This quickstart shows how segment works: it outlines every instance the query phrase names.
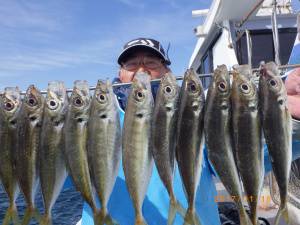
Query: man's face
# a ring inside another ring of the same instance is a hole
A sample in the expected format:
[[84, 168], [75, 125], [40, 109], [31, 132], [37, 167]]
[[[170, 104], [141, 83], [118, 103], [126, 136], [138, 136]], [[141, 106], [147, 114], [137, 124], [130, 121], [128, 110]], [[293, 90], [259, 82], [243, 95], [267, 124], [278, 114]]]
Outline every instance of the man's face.
[[144, 72], [148, 73], [151, 77], [151, 79], [156, 79], [161, 78], [164, 74], [168, 72], [169, 70], [163, 62], [163, 60], [152, 53], [144, 50], [140, 50], [129, 56], [124, 63], [122, 63], [119, 73], [119, 77], [122, 83], [124, 83], [131, 82], [137, 72]]

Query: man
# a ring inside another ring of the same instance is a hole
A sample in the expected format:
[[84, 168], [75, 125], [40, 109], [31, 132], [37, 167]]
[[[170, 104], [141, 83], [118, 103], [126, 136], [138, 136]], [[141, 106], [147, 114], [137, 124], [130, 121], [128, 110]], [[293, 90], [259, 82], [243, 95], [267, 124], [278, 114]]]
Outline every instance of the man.
[[[169, 66], [171, 63], [160, 43], [156, 40], [144, 38], [138, 38], [127, 43], [118, 58], [118, 62], [120, 66], [119, 77], [115, 80], [124, 83], [131, 82], [137, 72], [146, 72], [153, 79], [161, 78], [166, 72], [170, 71]], [[166, 224], [168, 216], [169, 202], [169, 196], [163, 184], [160, 179], [156, 168], [154, 167], [152, 175], [144, 202], [143, 207], [143, 212], [145, 219], [149, 225], [154, 224]], [[215, 201], [216, 191], [212, 176], [212, 171], [209, 165], [206, 154], [204, 155], [203, 166], [201, 179], [197, 194], [196, 208], [202, 224], [219, 225], [220, 222], [217, 205]], [[117, 180], [108, 205], [108, 210], [111, 216], [118, 222], [125, 225], [134, 224], [134, 212], [133, 205], [126, 187], [124, 174], [121, 166], [120, 166]], [[129, 91], [129, 87], [123, 86], [114, 90], [120, 104], [120, 113], [121, 123], [123, 123], [124, 115], [124, 110]], [[186, 209], [187, 204], [178, 169], [176, 169], [174, 180], [174, 190], [177, 198]], [[93, 224], [92, 213], [88, 205], [85, 202], [81, 222], [82, 225]], [[174, 224], [183, 224], [183, 218], [177, 214]], [[153, 85], [152, 88], [154, 96], [158, 85]]]
[[[137, 72], [146, 72], [153, 79], [161, 78], [166, 72], [170, 71], [169, 66], [171, 63], [161, 44], [156, 40], [144, 38], [138, 38], [126, 43], [118, 59], [118, 63], [120, 66], [119, 75], [115, 82], [127, 83], [132, 81]], [[197, 212], [203, 225], [215, 225], [220, 224], [218, 209], [216, 201], [217, 194], [213, 178], [214, 173], [208, 161], [205, 149], [204, 153], [201, 178], [197, 193], [196, 202]], [[169, 197], [165, 188], [160, 179], [156, 168], [154, 168], [146, 196], [144, 201], [143, 210], [144, 216], [148, 224], [166, 224], [168, 215]], [[126, 186], [124, 174], [120, 165], [118, 177], [108, 205], [108, 210], [110, 214], [115, 220], [121, 224], [134, 224], [134, 209]], [[129, 86], [122, 86], [114, 89], [116, 95], [120, 106], [120, 116], [122, 124], [124, 117], [124, 111], [129, 93]], [[174, 180], [174, 188], [177, 199], [187, 208], [187, 205], [180, 176], [177, 168]], [[93, 224], [92, 213], [88, 205], [85, 202], [81, 222], [82, 225]], [[297, 119], [297, 105], [299, 102], [293, 102], [295, 96], [293, 96], [289, 105], [293, 116]], [[286, 83], [287, 90], [291, 89], [293, 94], [296, 90], [294, 82], [290, 82], [295, 75], [290, 74], [289, 78]], [[265, 166], [267, 171], [271, 171], [271, 166], [267, 154], [266, 149], [266, 161]], [[175, 224], [183, 224], [183, 219], [178, 215], [175, 220]], [[153, 95], [155, 95], [158, 85], [152, 84]]]
[[286, 88], [288, 96], [288, 106], [290, 111], [292, 115], [295, 119], [300, 120], [300, 68], [296, 68], [288, 75], [286, 80], [285, 83]]

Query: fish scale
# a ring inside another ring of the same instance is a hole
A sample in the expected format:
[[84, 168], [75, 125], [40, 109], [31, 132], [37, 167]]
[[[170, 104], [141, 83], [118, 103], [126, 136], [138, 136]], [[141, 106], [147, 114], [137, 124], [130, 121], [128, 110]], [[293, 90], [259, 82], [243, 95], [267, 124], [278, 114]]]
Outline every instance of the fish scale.
[[271, 62], [266, 64], [262, 65], [259, 83], [260, 111], [262, 119], [262, 125], [272, 165], [273, 171], [279, 187], [280, 197], [280, 207], [275, 219], [275, 224], [279, 224], [281, 216], [284, 216], [287, 223], [289, 222], [287, 204], [288, 186], [291, 166], [292, 158], [292, 119], [287, 107], [287, 93], [283, 82], [281, 79], [277, 66], [274, 62]]
[[23, 219], [22, 224], [29, 224], [31, 219], [33, 218], [39, 222], [40, 220], [40, 216], [38, 211], [35, 207], [34, 201], [36, 190], [38, 186], [39, 182], [38, 154], [39, 154], [41, 128], [43, 117], [44, 98], [38, 89], [34, 85], [30, 85], [23, 100], [23, 102], [20, 114], [20, 119], [18, 125], [18, 138], [17, 142], [18, 146], [18, 150], [16, 166], [17, 170], [19, 184], [25, 199], [27, 206], [25, 214]]
[[89, 204], [93, 211], [95, 224], [97, 224], [96, 220], [97, 214], [97, 209], [95, 201], [93, 194], [92, 186], [88, 164], [87, 149], [87, 126], [89, 115], [90, 102], [89, 87], [86, 81], [74, 81], [74, 88], [71, 97], [65, 124], [65, 153], [67, 164], [68, 171], [71, 177], [76, 188], [81, 194], [85, 201]]
[[88, 125], [88, 152], [89, 166], [91, 173], [91, 178], [101, 204], [100, 216], [99, 220], [104, 224], [116, 224], [116, 223], [107, 212], [107, 204], [115, 183], [118, 172], [121, 156], [121, 128], [118, 109], [116, 101], [110, 81], [105, 82], [99, 80], [95, 92], [91, 105], [89, 122]]
[[65, 119], [68, 103], [66, 91], [63, 82], [56, 81], [58, 82], [49, 82], [45, 106], [44, 109], [44, 115], [41, 138], [41, 147], [39, 159], [40, 161], [40, 179], [45, 211], [43, 219], [41, 222], [42, 225], [51, 224], [51, 210], [61, 190], [67, 175], [64, 156], [64, 143], [63, 130]]
[[238, 170], [242, 181], [248, 203], [250, 208], [251, 216], [251, 220], [254, 225], [258, 224], [257, 217], [257, 207], [263, 183], [264, 173], [264, 165], [261, 124], [258, 109], [258, 95], [256, 87], [251, 78], [250, 68], [246, 65], [242, 65], [234, 69], [231, 97], [232, 111], [232, 124], [234, 148]]
[[208, 152], [208, 157], [223, 184], [230, 195], [235, 197], [232, 199], [235, 201], [239, 214], [240, 220], [240, 224], [245, 225], [250, 225], [252, 224], [243, 206], [242, 199], [243, 201], [242, 191], [234, 156], [231, 133], [231, 112], [230, 93], [231, 95], [230, 79], [228, 71], [225, 65], [220, 65], [214, 72], [213, 79], [209, 87], [205, 107], [205, 120], [204, 124], [205, 134], [205, 139]]
[[153, 115], [153, 125], [152, 129], [153, 137], [153, 155], [157, 168], [160, 177], [167, 190], [170, 197], [170, 203], [168, 217], [168, 224], [172, 224], [174, 221], [177, 211], [183, 216], [185, 215], [185, 211], [181, 205], [177, 201], [174, 193], [173, 184], [175, 165], [176, 124], [177, 120], [178, 102], [179, 93], [180, 89], [177, 83], [176, 78], [170, 73], [166, 73], [162, 79], [157, 93]]
[[152, 172], [153, 164], [151, 137], [152, 114], [153, 108], [153, 100], [150, 83], [149, 75], [144, 73], [137, 73], [132, 84], [132, 89], [128, 99], [124, 121], [122, 143], [123, 150], [122, 151], [123, 155], [122, 156], [123, 167], [127, 188], [132, 199], [135, 211], [135, 225], [147, 224], [142, 214], [142, 206], [148, 186]]
[[0, 112], [0, 141], [1, 145], [0, 152], [0, 180], [7, 194], [9, 201], [9, 207], [7, 210], [3, 220], [3, 225], [10, 224], [11, 221], [15, 224], [19, 224], [18, 212], [16, 208], [15, 201], [19, 193], [19, 188], [15, 168], [15, 159], [17, 150], [16, 139], [16, 134], [17, 128], [16, 123], [18, 119], [21, 105], [22, 104], [20, 94], [20, 90], [17, 88], [5, 88], [3, 95], [1, 95], [0, 100], [1, 105]]
[[201, 170], [201, 165], [203, 154], [203, 149], [204, 133], [203, 129], [204, 105], [205, 101], [204, 96], [204, 91], [200, 80], [193, 70], [189, 69], [185, 73], [180, 93], [180, 104], [177, 125], [176, 148], [176, 157], [178, 164], [179, 170], [188, 202], [188, 208], [185, 217], [185, 224], [200, 224], [200, 222], [196, 212], [195, 205], [196, 191], [200, 180]]

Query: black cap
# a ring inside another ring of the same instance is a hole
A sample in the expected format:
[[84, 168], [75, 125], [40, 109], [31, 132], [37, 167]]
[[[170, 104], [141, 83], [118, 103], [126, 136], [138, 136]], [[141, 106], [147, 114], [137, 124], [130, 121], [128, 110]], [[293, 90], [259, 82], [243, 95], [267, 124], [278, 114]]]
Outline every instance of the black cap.
[[164, 60], [167, 65], [170, 65], [171, 63], [161, 44], [157, 41], [153, 39], [147, 38], [136, 38], [138, 39], [134, 39], [128, 42], [124, 45], [123, 49], [118, 58], [118, 62], [120, 65], [129, 54], [139, 49], [147, 49], [151, 51], [158, 56]]

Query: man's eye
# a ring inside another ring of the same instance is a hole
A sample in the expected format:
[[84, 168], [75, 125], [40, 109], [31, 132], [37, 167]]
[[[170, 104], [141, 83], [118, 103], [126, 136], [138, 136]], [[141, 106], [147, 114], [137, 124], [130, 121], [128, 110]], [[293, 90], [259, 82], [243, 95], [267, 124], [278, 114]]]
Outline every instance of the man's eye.
[[135, 66], [139, 64], [136, 62], [131, 62], [126, 64], [128, 66]]
[[160, 65], [159, 62], [159, 61], [154, 60], [152, 61], [146, 61], [145, 64], [146, 67], [151, 69], [152, 68], [156, 68]]
[[125, 69], [130, 69], [128, 70], [132, 69], [134, 69], [139, 66], [137, 65], [140, 63], [136, 62], [129, 62], [125, 64]]

